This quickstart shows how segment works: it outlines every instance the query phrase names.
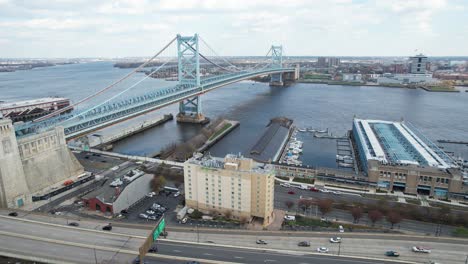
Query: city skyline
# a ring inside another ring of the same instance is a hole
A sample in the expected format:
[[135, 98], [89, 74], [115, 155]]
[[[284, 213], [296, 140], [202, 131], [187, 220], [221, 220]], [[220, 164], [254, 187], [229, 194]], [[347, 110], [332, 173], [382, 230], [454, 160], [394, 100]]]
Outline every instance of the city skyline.
[[6, 0], [0, 0], [0, 47], [0, 58], [35, 58], [119, 57], [150, 56], [178, 33], [190, 35], [197, 32], [212, 45], [220, 55], [233, 56], [264, 55], [270, 44], [282, 44], [287, 56], [407, 56], [421, 52], [429, 56], [468, 56], [468, 47], [464, 44], [468, 42], [468, 18], [463, 15], [468, 8], [468, 4], [462, 1], [433, 0], [429, 1], [365, 1], [337, 0], [324, 3], [317, 1], [278, 1], [274, 2], [260, 1], [223, 2], [209, 1], [104, 1], [97, 4], [87, 0], [74, 0], [21, 2]]

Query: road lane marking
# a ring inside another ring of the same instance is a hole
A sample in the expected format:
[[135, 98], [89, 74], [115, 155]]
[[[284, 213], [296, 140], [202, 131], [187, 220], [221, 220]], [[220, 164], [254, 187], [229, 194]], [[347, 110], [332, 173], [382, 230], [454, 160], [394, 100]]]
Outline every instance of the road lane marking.
[[243, 259], [245, 257], [235, 256], [233, 257], [236, 259]]
[[179, 250], [173, 250], [173, 252], [182, 252]]
[[209, 253], [204, 253], [203, 255], [210, 256], [214, 255]]
[[276, 260], [267, 259], [265, 260], [263, 261], [265, 262], [276, 262]]

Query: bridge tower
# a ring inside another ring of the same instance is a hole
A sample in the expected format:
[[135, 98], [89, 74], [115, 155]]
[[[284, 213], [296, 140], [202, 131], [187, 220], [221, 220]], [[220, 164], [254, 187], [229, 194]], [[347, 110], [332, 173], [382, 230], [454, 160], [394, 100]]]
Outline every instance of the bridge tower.
[[[178, 79], [180, 85], [187, 85], [195, 87], [201, 85], [200, 78], [200, 65], [199, 42], [199, 37], [197, 33], [193, 36], [185, 36], [177, 35], [178, 63]], [[209, 121], [202, 113], [201, 96], [196, 96], [185, 100], [179, 103], [179, 112], [177, 116], [177, 122], [200, 123], [205, 123]]]
[[[282, 46], [280, 45], [278, 46], [272, 45], [271, 50], [272, 67], [281, 68], [282, 66]], [[270, 82], [270, 86], [282, 86], [284, 85], [283, 81], [283, 77], [282, 73], [277, 73], [279, 74], [272, 74], [271, 77]]]

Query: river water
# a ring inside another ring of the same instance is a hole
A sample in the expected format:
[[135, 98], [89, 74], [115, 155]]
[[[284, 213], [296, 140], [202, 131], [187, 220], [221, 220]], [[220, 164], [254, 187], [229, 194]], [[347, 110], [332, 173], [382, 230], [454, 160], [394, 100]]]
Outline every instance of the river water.
[[[223, 117], [240, 121], [240, 126], [209, 150], [213, 155], [222, 156], [228, 153], [247, 153], [259, 137], [270, 119], [277, 116], [285, 116], [294, 120], [296, 126], [323, 129], [327, 128], [336, 135], [343, 135], [351, 128], [353, 117], [389, 120], [405, 120], [411, 122], [432, 140], [445, 139], [468, 141], [468, 93], [432, 93], [421, 90], [360, 86], [337, 86], [318, 84], [295, 84], [289, 87], [270, 87], [266, 84], [246, 81], [227, 86], [208, 93], [202, 96], [204, 114], [211, 118]], [[106, 86], [132, 69], [115, 69], [110, 62], [95, 62], [91, 63], [59, 66], [7, 73], [0, 73], [0, 101], [14, 101], [49, 96], [63, 96], [75, 101]], [[185, 141], [197, 133], [201, 126], [186, 124], [177, 124], [174, 120], [122, 141], [115, 145], [114, 151], [128, 154], [151, 155], [170, 143]], [[310, 135], [305, 134], [300, 136], [304, 141], [304, 164], [335, 167], [334, 155], [337, 147], [332, 143], [315, 139]], [[170, 85], [175, 83], [148, 78], [128, 93], [133, 95]], [[94, 99], [80, 107], [86, 107], [97, 103], [121, 91], [144, 76], [139, 73], [107, 94]], [[167, 113], [177, 114], [178, 105], [172, 105], [129, 122], [147, 119]], [[468, 159], [468, 147], [464, 145], [451, 145], [445, 144], [444, 147]], [[117, 127], [128, 125], [124, 123]]]

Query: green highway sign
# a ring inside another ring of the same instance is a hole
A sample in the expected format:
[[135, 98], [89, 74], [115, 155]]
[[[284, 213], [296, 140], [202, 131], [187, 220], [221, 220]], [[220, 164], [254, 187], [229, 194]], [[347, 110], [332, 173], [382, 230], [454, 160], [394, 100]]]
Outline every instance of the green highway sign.
[[156, 241], [160, 234], [164, 231], [165, 227], [165, 220], [163, 217], [162, 219], [159, 223], [157, 227], [154, 229], [153, 234], [153, 241]]

